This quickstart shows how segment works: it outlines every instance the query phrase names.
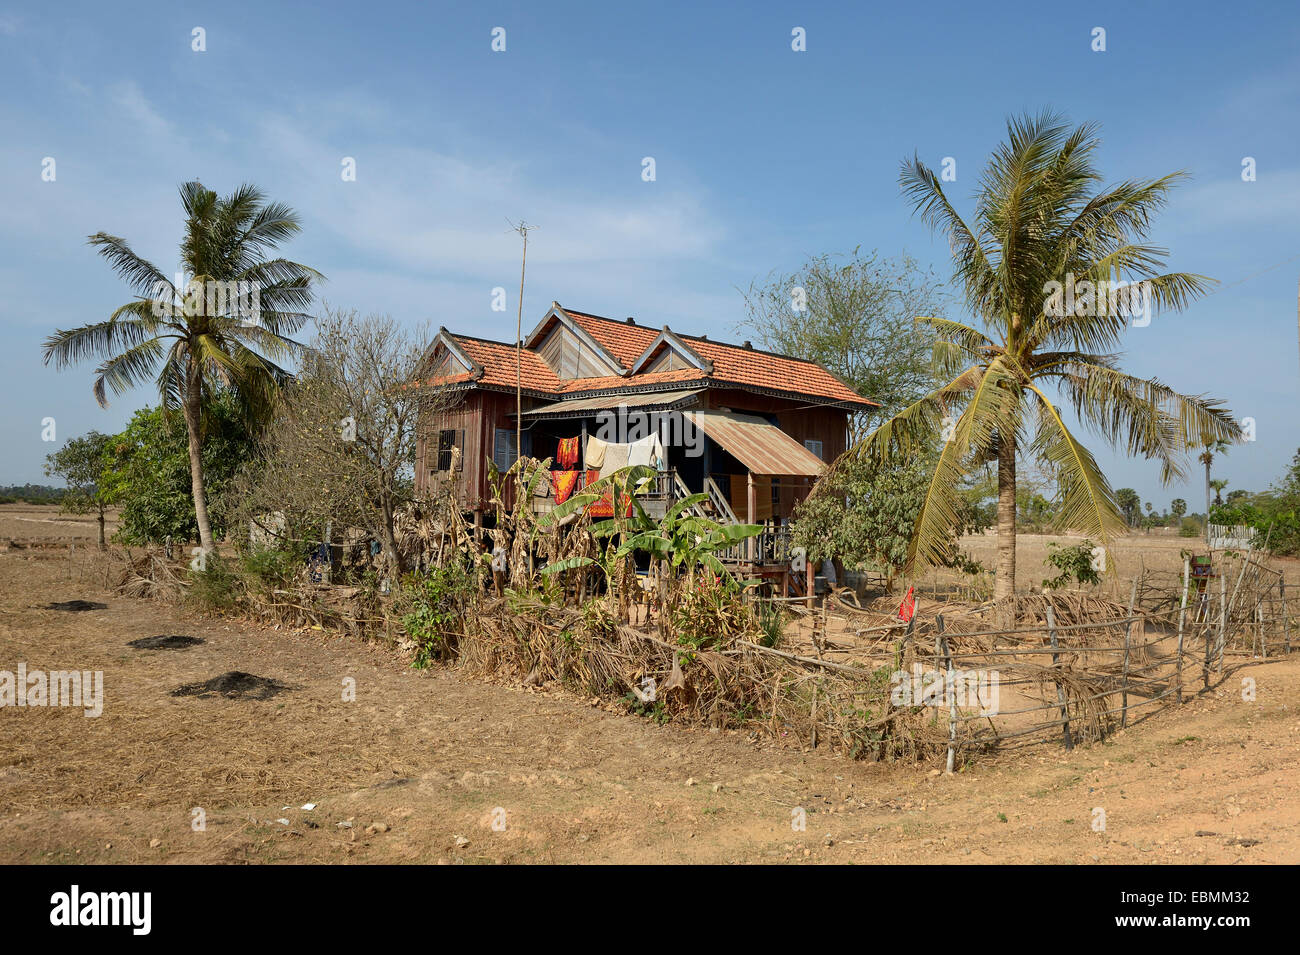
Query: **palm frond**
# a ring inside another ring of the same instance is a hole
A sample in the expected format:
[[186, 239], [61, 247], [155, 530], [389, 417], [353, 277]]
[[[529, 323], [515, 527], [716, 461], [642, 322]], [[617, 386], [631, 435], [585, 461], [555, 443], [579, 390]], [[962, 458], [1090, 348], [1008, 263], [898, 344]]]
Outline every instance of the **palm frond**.
[[1113, 538], [1126, 532], [1126, 525], [1114, 493], [1091, 452], [1073, 437], [1057, 409], [1041, 390], [1030, 383], [1029, 390], [1036, 396], [1039, 415], [1039, 426], [1031, 451], [1048, 464], [1057, 477], [1059, 486], [1059, 503], [1055, 523], [1058, 530], [1072, 530], [1091, 538], [1096, 538], [1109, 550]]
[[115, 351], [135, 347], [152, 336], [153, 330], [143, 319], [111, 318], [107, 321], [85, 325], [77, 329], [57, 330], [43, 342], [43, 364], [49, 364], [52, 360], [58, 369], [90, 358], [108, 356]]
[[111, 389], [116, 395], [138, 386], [151, 375], [156, 364], [163, 357], [165, 350], [161, 340], [157, 338], [151, 338], [121, 352], [116, 356], [105, 361], [96, 369], [96, 376], [93, 387], [93, 394], [100, 407], [108, 407], [106, 390]]
[[1014, 434], [1018, 429], [1020, 397], [1018, 383], [1019, 375], [1004, 356], [998, 356], [978, 372], [978, 380], [970, 390], [969, 399], [959, 418], [952, 422], [950, 438], [942, 444], [933, 472], [924, 493], [908, 555], [908, 564], [941, 565], [951, 561], [951, 542], [954, 529], [960, 526], [962, 501], [959, 491], [960, 481], [975, 465], [995, 450], [997, 434]]
[[172, 282], [154, 265], [133, 251], [123, 238], [100, 232], [88, 237], [87, 241], [101, 256], [107, 260], [112, 268], [131, 288], [138, 295], [149, 298], [157, 297], [161, 289], [176, 294]]

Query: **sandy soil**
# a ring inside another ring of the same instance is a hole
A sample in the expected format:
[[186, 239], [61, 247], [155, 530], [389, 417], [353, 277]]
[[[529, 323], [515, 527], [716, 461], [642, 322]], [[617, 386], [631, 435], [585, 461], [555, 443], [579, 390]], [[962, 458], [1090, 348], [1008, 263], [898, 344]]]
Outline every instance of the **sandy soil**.
[[[111, 595], [88, 548], [68, 554], [66, 543], [93, 540], [93, 526], [44, 509], [0, 508], [0, 540], [48, 535], [57, 548], [0, 548], [0, 668], [103, 670], [106, 702], [98, 719], [65, 708], [0, 708], [0, 862], [835, 862], [1294, 863], [1300, 860], [1300, 658], [1233, 667], [1210, 692], [1146, 717], [1102, 744], [1066, 753], [1051, 744], [984, 759], [947, 778], [933, 766], [863, 764], [733, 732], [658, 725], [569, 695], [475, 682], [454, 671], [414, 672], [393, 652], [317, 631], [268, 631], [238, 621], [193, 618], [168, 607]], [[289, 688], [265, 701], [171, 695], [172, 690], [234, 669], [278, 680]], [[206, 642], [180, 650], [136, 650], [127, 641], [166, 633], [200, 637]], [[75, 599], [103, 602], [108, 609], [76, 613], [45, 609], [48, 603]], [[1241, 680], [1257, 680], [1257, 701], [1242, 702]], [[1105, 831], [1091, 828], [1097, 808], [1105, 810]], [[798, 809], [806, 812], [806, 831], [791, 829]], [[343, 700], [347, 680], [355, 681], [355, 702]], [[194, 830], [195, 809], [203, 810], [204, 829]]]

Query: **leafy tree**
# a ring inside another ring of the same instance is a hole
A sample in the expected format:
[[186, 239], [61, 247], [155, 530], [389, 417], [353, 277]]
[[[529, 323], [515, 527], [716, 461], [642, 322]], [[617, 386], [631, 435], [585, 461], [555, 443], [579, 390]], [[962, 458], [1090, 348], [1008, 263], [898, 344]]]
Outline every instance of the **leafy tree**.
[[1187, 502], [1181, 498], [1175, 498], [1171, 503], [1170, 509], [1175, 519], [1176, 523], [1181, 524], [1182, 518], [1187, 512]]
[[97, 514], [99, 550], [106, 549], [105, 525], [107, 508], [111, 503], [110, 489], [103, 479], [107, 461], [107, 451], [111, 438], [93, 430], [85, 435], [68, 441], [63, 448], [47, 456], [45, 470], [46, 475], [62, 477], [68, 486], [68, 493], [62, 497], [62, 508], [71, 513], [93, 513]]
[[[935, 332], [911, 321], [916, 314], [940, 314], [950, 302], [942, 281], [905, 254], [893, 259], [856, 248], [846, 256], [819, 255], [810, 259], [791, 274], [771, 274], [765, 281], [752, 283], [745, 296], [748, 315], [741, 327], [751, 330], [762, 347], [784, 354], [816, 361], [849, 383], [857, 392], [889, 409], [905, 406], [924, 393], [933, 382], [928, 362]], [[857, 426], [865, 426], [873, 415], [858, 416]]]
[[[120, 506], [117, 538], [128, 544], [159, 543], [170, 537], [177, 542], [200, 539], [193, 500], [188, 435], [184, 421], [156, 407], [137, 411], [124, 431], [109, 438], [107, 452], [109, 463], [104, 475], [105, 488], [112, 501]], [[252, 440], [246, 429], [237, 398], [218, 391], [206, 407], [202, 460], [210, 500], [209, 517], [215, 534], [225, 534], [234, 502], [230, 490], [235, 471], [252, 455]]]
[[[999, 491], [996, 598], [1014, 594], [1017, 454], [1046, 462], [1060, 480], [1060, 502], [1055, 523], [1108, 543], [1126, 527], [1116, 496], [1091, 453], [1074, 437], [1046, 388], [1057, 387], [1080, 420], [1129, 454], [1159, 461], [1166, 483], [1182, 475], [1182, 454], [1202, 436], [1235, 440], [1241, 429], [1219, 402], [1178, 393], [1160, 382], [1124, 374], [1113, 354], [1139, 302], [1155, 311], [1180, 310], [1206, 289], [1210, 280], [1198, 275], [1162, 272], [1164, 251], [1146, 241], [1154, 214], [1165, 202], [1179, 174], [1103, 187], [1092, 157], [1100, 143], [1093, 124], [1071, 129], [1054, 114], [1011, 120], [1006, 141], [992, 155], [979, 182], [973, 219], [964, 219], [951, 204], [939, 176], [916, 157], [902, 165], [901, 184], [924, 220], [947, 237], [967, 304], [986, 330], [938, 317], [917, 318], [940, 336], [934, 351], [936, 369], [947, 382], [878, 426], [855, 452], [877, 462], [914, 460], [939, 437], [943, 442], [916, 524], [910, 558], [933, 564], [946, 558], [953, 529], [958, 525], [962, 477], [996, 459]], [[1114, 306], [1065, 308], [1060, 293], [1066, 283], [1141, 282], [1115, 289]]]
[[[875, 467], [864, 461], [846, 460], [818, 485], [817, 491], [797, 507], [792, 516], [792, 541], [806, 550], [809, 561], [841, 559], [846, 566], [854, 569], [877, 568], [884, 574], [888, 590], [906, 566], [912, 533], [924, 501], [929, 472], [924, 462], [902, 467]], [[945, 566], [952, 566], [958, 559], [955, 531], [949, 538]]]
[[1056, 590], [1074, 583], [1085, 585], [1100, 583], [1100, 576], [1093, 563], [1092, 551], [1096, 548], [1091, 540], [1086, 540], [1079, 544], [1071, 546], [1060, 545], [1055, 542], [1049, 542], [1045, 563], [1059, 572], [1056, 577], [1043, 580], [1042, 586], [1046, 590]]
[[1269, 552], [1289, 556], [1300, 554], [1300, 452], [1297, 452], [1287, 472], [1278, 483], [1265, 492], [1253, 494], [1242, 491], [1235, 491], [1228, 494], [1223, 504], [1212, 506], [1209, 519], [1213, 523], [1228, 526], [1246, 525], [1254, 528], [1256, 539], [1262, 547], [1267, 540]]
[[1018, 520], [1021, 526], [1037, 532], [1051, 523], [1054, 509], [1052, 503], [1040, 493], [1018, 488], [1017, 495]]
[[200, 542], [206, 553], [214, 547], [203, 469], [204, 410], [216, 389], [225, 388], [238, 396], [250, 422], [265, 414], [276, 389], [288, 375], [276, 362], [294, 354], [297, 346], [289, 337], [306, 321], [315, 281], [323, 277], [315, 270], [272, 254], [276, 248], [301, 230], [297, 215], [285, 204], [268, 202], [257, 188], [245, 184], [224, 199], [198, 182], [186, 182], [180, 189], [186, 231], [180, 249], [185, 275], [179, 284], [167, 279], [159, 268], [136, 254], [123, 238], [99, 232], [88, 240], [135, 293], [135, 298], [113, 311], [107, 320], [53, 333], [44, 343], [44, 361], [60, 367], [99, 357], [93, 392], [101, 406], [107, 406], [106, 390], [122, 393], [148, 381], [157, 386], [165, 413], [179, 407], [186, 426], [192, 500]]

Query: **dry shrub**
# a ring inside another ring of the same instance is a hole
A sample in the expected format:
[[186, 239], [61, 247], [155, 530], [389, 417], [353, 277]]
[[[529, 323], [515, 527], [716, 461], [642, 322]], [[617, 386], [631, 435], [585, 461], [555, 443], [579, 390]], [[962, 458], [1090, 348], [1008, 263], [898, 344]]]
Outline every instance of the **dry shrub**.
[[947, 747], [947, 730], [934, 727], [932, 717], [916, 707], [895, 708], [890, 701], [889, 671], [856, 669], [804, 658], [758, 645], [756, 631], [722, 636], [705, 647], [675, 644], [618, 621], [603, 600], [591, 600], [579, 608], [515, 594], [487, 601], [468, 621], [459, 642], [458, 666], [470, 671], [535, 684], [554, 681], [578, 693], [608, 701], [623, 700], [632, 710], [667, 721], [760, 731], [786, 742], [826, 745], [854, 758], [877, 759], [926, 758]]

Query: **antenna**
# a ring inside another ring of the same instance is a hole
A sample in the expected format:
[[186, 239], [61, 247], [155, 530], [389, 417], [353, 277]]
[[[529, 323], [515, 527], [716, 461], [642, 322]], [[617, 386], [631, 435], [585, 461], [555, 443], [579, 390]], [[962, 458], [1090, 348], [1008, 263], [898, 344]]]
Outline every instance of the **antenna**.
[[517, 317], [516, 352], [516, 460], [522, 456], [522, 398], [521, 375], [522, 351], [522, 312], [528, 233], [537, 227], [528, 225], [522, 218], [517, 225], [511, 223], [511, 229], [522, 237], [521, 275]]

